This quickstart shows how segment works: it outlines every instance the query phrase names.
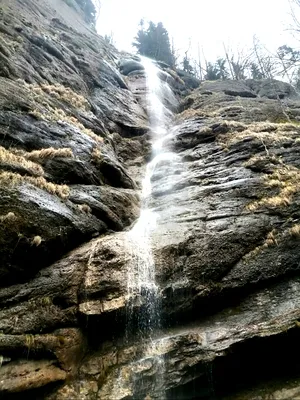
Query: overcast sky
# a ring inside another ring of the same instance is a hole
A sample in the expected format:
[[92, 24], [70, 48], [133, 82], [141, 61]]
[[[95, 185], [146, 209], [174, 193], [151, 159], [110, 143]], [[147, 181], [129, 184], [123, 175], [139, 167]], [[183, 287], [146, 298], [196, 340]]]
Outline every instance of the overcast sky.
[[116, 47], [120, 50], [133, 51], [131, 44], [138, 29], [139, 22], [142, 18], [156, 22], [162, 21], [169, 33], [170, 38], [174, 38], [175, 47], [183, 51], [187, 50], [190, 37], [196, 49], [198, 41], [203, 49], [206, 59], [213, 61], [219, 56], [224, 56], [223, 47], [223, 41], [227, 47], [238, 48], [243, 48], [251, 45], [254, 33], [266, 47], [272, 51], [284, 44], [294, 45], [295, 43], [287, 29], [291, 21], [289, 0], [188, 0], [184, 1], [168, 0], [102, 0], [101, 12], [97, 26], [98, 32], [103, 35], [112, 33]]

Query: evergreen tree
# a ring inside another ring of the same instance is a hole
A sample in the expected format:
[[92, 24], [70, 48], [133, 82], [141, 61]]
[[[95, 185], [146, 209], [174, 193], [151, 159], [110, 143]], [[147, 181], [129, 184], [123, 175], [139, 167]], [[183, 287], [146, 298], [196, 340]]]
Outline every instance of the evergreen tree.
[[220, 72], [217, 66], [216, 65], [209, 62], [208, 62], [206, 67], [206, 71], [205, 80], [216, 80], [220, 79]]
[[299, 68], [295, 71], [293, 79], [293, 82], [292, 82], [297, 91], [300, 91], [300, 68]]
[[226, 68], [226, 60], [219, 57], [215, 63], [215, 64], [208, 62], [206, 68], [206, 74], [204, 78], [207, 80], [217, 80], [221, 79], [223, 80], [228, 78], [228, 72]]
[[234, 79], [239, 80], [241, 80], [246, 79], [245, 70], [245, 66], [241, 63], [238, 61], [233, 61], [233, 58], [231, 61], [231, 64], [234, 76]]
[[258, 65], [254, 62], [252, 62], [250, 66], [250, 70], [251, 76], [253, 79], [262, 79], [266, 77], [264, 75], [261, 71]]
[[219, 71], [219, 75], [220, 79], [224, 80], [227, 79], [229, 74], [226, 67], [226, 59], [220, 58], [218, 58], [216, 62], [216, 66]]
[[84, 12], [87, 22], [88, 22], [94, 25], [96, 21], [96, 9], [94, 4], [92, 0], [76, 0], [77, 3]]
[[175, 61], [171, 49], [169, 37], [168, 33], [161, 22], [156, 25], [154, 22], [150, 21], [147, 30], [144, 26], [144, 21], [142, 20], [140, 24], [140, 28], [133, 44], [137, 49], [139, 54], [146, 56], [153, 59], [165, 62], [169, 65], [173, 66]]
[[183, 64], [183, 70], [188, 73], [192, 75], [194, 75], [194, 70], [190, 63], [189, 57], [187, 55], [187, 53], [186, 53], [184, 58], [183, 59], [182, 66]]

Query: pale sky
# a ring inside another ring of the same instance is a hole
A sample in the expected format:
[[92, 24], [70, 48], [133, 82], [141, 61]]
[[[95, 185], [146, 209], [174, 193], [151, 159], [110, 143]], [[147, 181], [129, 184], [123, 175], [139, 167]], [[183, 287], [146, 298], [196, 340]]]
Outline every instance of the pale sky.
[[184, 1], [168, 0], [102, 0], [101, 12], [98, 20], [97, 29], [101, 35], [112, 33], [116, 47], [120, 50], [134, 51], [131, 46], [134, 37], [137, 33], [139, 22], [142, 18], [156, 22], [161, 21], [169, 32], [170, 39], [174, 37], [175, 47], [184, 52], [188, 47], [190, 37], [195, 50], [199, 41], [207, 61], [214, 61], [219, 56], [224, 57], [223, 42], [229, 47], [242, 49], [252, 44], [253, 35], [257, 36], [264, 45], [271, 51], [284, 44], [295, 45], [295, 41], [287, 30], [291, 21], [289, 0], [188, 0]]

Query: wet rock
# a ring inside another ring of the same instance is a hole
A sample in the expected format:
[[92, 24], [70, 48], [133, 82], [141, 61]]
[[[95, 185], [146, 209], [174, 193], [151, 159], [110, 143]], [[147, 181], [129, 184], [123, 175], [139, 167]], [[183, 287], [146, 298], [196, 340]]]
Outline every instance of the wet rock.
[[127, 300], [127, 267], [129, 260], [134, 256], [127, 253], [130, 245], [127, 245], [126, 234], [120, 232], [119, 234], [98, 239], [91, 244], [91, 249], [88, 261], [88, 267], [85, 273], [84, 281], [81, 295], [82, 301], [79, 307], [81, 313], [88, 315], [100, 315], [125, 308]]
[[200, 82], [201, 81], [192, 75], [182, 70], [178, 70], [177, 68], [176, 72], [178, 75], [189, 89], [194, 89], [200, 86]]
[[[269, 349], [265, 342], [267, 336], [273, 336], [275, 342], [275, 335], [296, 326], [299, 315], [299, 281], [292, 280], [260, 291], [241, 301], [236, 308], [231, 307], [192, 325], [186, 325], [184, 329], [178, 328], [168, 330], [161, 336], [149, 342], [134, 343], [128, 347], [124, 346], [124, 341], [115, 341], [114, 345], [107, 348], [103, 347], [101, 352], [88, 356], [84, 361], [80, 371], [81, 385], [86, 388], [87, 392], [84, 398], [88, 398], [91, 382], [95, 382], [95, 375], [105, 380], [104, 385], [96, 390], [98, 398], [109, 399], [113, 396], [117, 399], [126, 399], [143, 398], [148, 395], [159, 400], [163, 396], [169, 399], [187, 397], [194, 395], [200, 398], [210, 398], [213, 392], [217, 393], [224, 384], [224, 373], [232, 385], [229, 389], [233, 390], [235, 383], [235, 377], [231, 375], [235, 367], [233, 356], [238, 355], [238, 350], [246, 353], [252, 352], [252, 358], [259, 357], [259, 352], [270, 353], [271, 359], [264, 359], [264, 368], [268, 367], [280, 368], [280, 364], [290, 356], [284, 354], [288, 348], [284, 349], [276, 355], [272, 344]], [[244, 383], [249, 379], [245, 374], [249, 364], [247, 360], [240, 362], [241, 376]], [[213, 368], [214, 386], [211, 385], [211, 376], [209, 370], [210, 362]], [[70, 385], [68, 390], [80, 390], [76, 385]], [[291, 341], [298, 340], [299, 334], [290, 336]], [[252, 348], [252, 341], [256, 340], [258, 349]], [[224, 365], [227, 365], [228, 372], [224, 372]], [[267, 376], [267, 370], [259, 372]], [[193, 386], [192, 381], [198, 383]], [[187, 387], [190, 381], [191, 388]]]
[[123, 189], [118, 189], [106, 186], [99, 187], [97, 186], [78, 186], [74, 185], [71, 187], [70, 198], [71, 201], [77, 204], [85, 204], [89, 206], [92, 214], [96, 216], [100, 220], [104, 221], [109, 228], [115, 230], [122, 230], [127, 226], [133, 223], [137, 218], [139, 214], [139, 199], [135, 191]]
[[66, 377], [66, 373], [51, 362], [46, 360], [44, 361], [26, 361], [20, 361], [13, 365], [2, 366], [0, 375], [1, 377], [0, 392], [4, 393], [13, 392], [21, 392], [38, 388], [54, 382], [59, 382], [64, 381]]
[[[268, 381], [267, 371], [285, 373], [288, 357], [293, 354], [289, 375], [298, 370], [299, 268], [299, 134], [300, 102], [289, 84], [273, 81], [223, 81], [199, 83], [195, 78], [181, 72], [177, 74], [165, 65], [160, 64], [164, 106], [175, 110], [170, 85], [178, 96], [189, 94], [181, 103], [179, 114], [162, 143], [165, 153], [154, 162], [151, 180], [152, 194], [148, 204], [151, 209], [151, 248], [158, 286], [150, 289], [136, 277], [149, 250], [137, 229], [134, 240], [130, 228], [139, 215], [139, 197], [137, 193], [150, 153], [151, 132], [148, 125], [145, 76], [140, 60], [119, 52], [100, 38], [66, 2], [41, 0], [30, 7], [23, 1], [5, 1], [6, 10], [0, 28], [5, 40], [1, 41], [0, 94], [0, 254], [1, 258], [0, 319], [0, 394], [55, 399], [116, 399], [209, 398], [247, 392], [256, 378]], [[298, 396], [298, 386], [288, 384], [257, 395], [263, 398], [270, 394], [277, 399]], [[149, 311], [146, 299], [154, 300], [162, 322], [145, 333]]]
[[[59, 0], [54, 3], [42, 0], [28, 6], [27, 2], [4, 1], [0, 27], [1, 32], [0, 103], [0, 255], [1, 259], [0, 318], [0, 351], [1, 379], [0, 396], [23, 397], [25, 392], [31, 398], [45, 398], [48, 391], [67, 379], [73, 379], [87, 347], [83, 332], [86, 322], [79, 310], [80, 304], [84, 302], [81, 295], [93, 245], [92, 239], [105, 233], [122, 230], [134, 222], [139, 213], [139, 199], [135, 183], [124, 162], [125, 154], [123, 137], [137, 137], [148, 130], [147, 117], [116, 66], [121, 54], [112, 46], [108, 45], [84, 22], [80, 11]], [[133, 163], [144, 154], [141, 143], [139, 156], [128, 150]], [[118, 147], [112, 140], [112, 133], [119, 136]]]
[[144, 111], [134, 98], [133, 94], [128, 90], [121, 90], [111, 85], [109, 89], [100, 89], [95, 91], [92, 99], [97, 108], [99, 108], [112, 123], [110, 125], [110, 130], [121, 133], [124, 136], [133, 136], [142, 134], [148, 131], [149, 128], [146, 119], [146, 115]]
[[[35, 358], [38, 356], [54, 359], [66, 373], [71, 375], [76, 372], [78, 362], [80, 361], [84, 353], [85, 347], [85, 342], [82, 334], [77, 328], [67, 328], [57, 330], [50, 334], [29, 334], [25, 335], [7, 334], [1, 334], [0, 347], [2, 361], [2, 365], [7, 364], [14, 365], [17, 358], [17, 353], [27, 353], [27, 359]], [[44, 298], [40, 305], [49, 306], [50, 303], [47, 304], [46, 298]]]
[[135, 60], [131, 59], [124, 59], [120, 61], [119, 66], [120, 72], [124, 75], [128, 75], [133, 72], [139, 71], [143, 71], [144, 69], [143, 65], [139, 62]]
[[[72, 248], [89, 239], [94, 235], [103, 232], [107, 229], [105, 223], [93, 216], [83, 212], [69, 201], [62, 199], [55, 194], [48, 193], [41, 188], [21, 180], [17, 186], [9, 188], [1, 187], [1, 213], [0, 236], [1, 248], [0, 252], [2, 261], [1, 269], [1, 286], [32, 277], [37, 271], [55, 261]], [[58, 190], [62, 188], [57, 186]]]
[[[107, 221], [111, 229], [122, 229], [133, 220], [136, 210], [131, 212], [131, 207], [136, 208], [136, 196], [122, 195], [112, 189], [119, 205], [123, 201], [130, 217], [117, 216], [115, 204], [111, 212], [103, 202], [96, 207], [94, 198], [88, 197], [94, 204], [95, 215], [91, 214], [88, 204], [80, 203], [84, 196], [74, 198], [74, 202], [67, 200], [70, 190], [66, 185], [102, 185], [106, 203], [111, 202], [105, 185], [130, 189], [136, 188], [136, 184], [119, 160], [109, 135], [110, 131], [119, 131], [125, 135], [139, 134], [148, 129], [145, 112], [136, 101], [117, 68], [118, 51], [110, 47], [89, 28], [73, 29], [75, 21], [82, 25], [81, 16], [64, 3], [55, 11], [47, 1], [36, 5], [35, 11], [21, 2], [7, 2], [6, 11], [2, 16], [5, 24], [3, 44], [6, 61], [5, 73], [1, 76], [0, 102], [1, 190], [1, 254], [3, 262], [1, 270], [2, 285], [27, 279], [77, 246], [108, 229]], [[15, 215], [14, 221], [8, 219], [6, 215]], [[56, 18], [48, 19], [56, 12]]]
[[[153, 234], [153, 250], [155, 255], [158, 278], [163, 288], [166, 314], [181, 312], [187, 315], [189, 303], [192, 308], [201, 306], [203, 299], [234, 289], [246, 287], [293, 272], [298, 269], [298, 241], [291, 234], [293, 227], [297, 222], [299, 194], [297, 189], [284, 205], [282, 190], [276, 188], [277, 183], [270, 183], [275, 174], [280, 182], [282, 173], [290, 167], [298, 177], [298, 165], [294, 157], [291, 142], [297, 150], [297, 139], [298, 124], [261, 122], [257, 122], [255, 114], [261, 115], [261, 109], [270, 101], [252, 100], [252, 111], [243, 107], [243, 100], [239, 100], [240, 110], [233, 96], [224, 93], [231, 83], [222, 82], [222, 88], [219, 83], [208, 82], [210, 89], [217, 88], [211, 95], [201, 94], [203, 89], [199, 89], [199, 95], [193, 93], [194, 109], [183, 112], [184, 120], [179, 115], [178, 124], [163, 143], [166, 149], [176, 151], [176, 158], [157, 163], [152, 179], [153, 198], [151, 204], [157, 214], [157, 227]], [[224, 121], [223, 114], [226, 108], [235, 112], [235, 117]], [[247, 111], [253, 118], [252, 122], [240, 122]], [[281, 166], [275, 163], [279, 154], [283, 157]], [[282, 145], [286, 140], [289, 151], [283, 150]], [[287, 221], [287, 214], [296, 216]], [[203, 106], [198, 110], [199, 102]], [[224, 92], [218, 96], [218, 91]]]
[[[190, 393], [192, 382], [199, 382], [198, 398], [210, 398], [211, 390], [206, 372], [208, 365], [215, 365], [218, 370], [230, 365], [229, 349], [235, 352], [237, 342], [246, 348], [253, 345], [258, 358], [261, 350], [253, 338], [275, 336], [284, 341], [280, 334], [297, 326], [298, 310], [297, 277], [277, 286], [271, 283], [294, 275], [299, 269], [299, 246], [297, 222], [299, 216], [298, 169], [297, 152], [298, 122], [262, 122], [263, 109], [275, 100], [262, 100], [255, 97], [235, 100], [236, 94], [226, 94], [224, 85], [219, 92], [193, 93], [193, 108], [178, 116], [177, 124], [162, 143], [169, 152], [156, 163], [152, 179], [152, 198], [149, 204], [156, 214], [157, 225], [151, 236], [157, 277], [160, 286], [161, 314], [164, 324], [178, 324], [178, 330], [163, 330], [155, 343], [148, 346], [141, 339], [132, 352], [133, 361], [121, 357], [123, 345], [115, 340], [116, 349], [109, 352], [106, 372], [99, 368], [99, 376], [109, 375], [99, 391], [100, 398], [110, 398], [112, 393], [120, 399], [150, 396], [161, 399], [163, 389], [167, 391], [167, 398], [174, 398], [177, 393]], [[80, 312], [104, 321], [111, 314], [120, 316], [128, 313], [133, 301], [126, 287], [126, 276], [132, 267], [134, 251], [128, 244], [128, 236], [118, 234], [100, 240], [88, 273], [84, 290], [87, 300], [80, 305]], [[135, 298], [133, 312], [143, 312], [143, 300]], [[81, 376], [89, 383], [92, 378], [87, 367], [83, 367]], [[104, 289], [104, 264], [110, 284]], [[164, 382], [160, 381], [162, 361], [165, 369]], [[285, 302], [284, 297], [288, 291], [293, 300]], [[117, 319], [120, 332], [122, 319]], [[293, 108], [297, 109], [297, 101], [293, 100]], [[96, 368], [95, 363], [90, 358], [88, 362]], [[203, 107], [199, 111], [198, 104], [202, 102]], [[296, 186], [292, 189], [286, 189], [291, 184]], [[224, 122], [224, 111], [228, 116]], [[217, 312], [227, 306], [226, 311]], [[248, 112], [248, 119], [242, 120]], [[191, 327], [187, 321], [194, 321]], [[106, 354], [103, 348], [99, 354]], [[245, 109], [249, 103], [251, 108]]]

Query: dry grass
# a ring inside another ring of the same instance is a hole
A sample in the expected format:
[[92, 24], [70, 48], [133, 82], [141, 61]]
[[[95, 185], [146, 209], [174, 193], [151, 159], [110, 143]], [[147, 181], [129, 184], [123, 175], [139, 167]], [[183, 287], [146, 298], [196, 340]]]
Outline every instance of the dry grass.
[[247, 109], [242, 105], [238, 105], [234, 104], [236, 105], [231, 105], [219, 108], [217, 111], [220, 115], [225, 113], [232, 112], [243, 112]]
[[256, 256], [263, 251], [263, 250], [275, 245], [278, 246], [278, 240], [279, 236], [276, 234], [276, 230], [274, 228], [272, 231], [268, 233], [266, 238], [263, 244], [259, 246], [258, 246], [253, 250], [245, 255], [243, 258], [246, 261]]
[[300, 236], [300, 224], [296, 224], [290, 228], [288, 232], [290, 236], [292, 236], [294, 238], [299, 238]]
[[176, 119], [182, 121], [180, 120], [184, 120], [189, 119], [197, 117], [208, 118], [215, 117], [216, 115], [215, 113], [211, 113], [203, 111], [199, 109], [195, 109], [189, 108], [176, 115]]
[[76, 127], [83, 133], [89, 136], [99, 143], [104, 141], [101, 137], [95, 134], [92, 130], [87, 128], [76, 118], [72, 115], [68, 115], [62, 108], [56, 108], [50, 96], [62, 100], [70, 105], [74, 108], [83, 110], [84, 111], [89, 111], [89, 104], [83, 96], [77, 94], [70, 89], [60, 85], [43, 85], [39, 86], [25, 83], [25, 86], [30, 92], [32, 102], [31, 109], [28, 114], [39, 120], [52, 121], [58, 122], [62, 121]]
[[260, 200], [252, 203], [247, 206], [248, 211], [254, 211], [260, 207], [264, 206], [272, 208], [285, 207], [293, 203], [293, 197], [296, 193], [300, 191], [300, 171], [297, 167], [289, 166], [284, 164], [278, 168], [270, 175], [265, 175], [264, 180], [265, 186], [271, 188], [279, 188], [279, 193], [274, 196], [264, 197]]
[[73, 116], [67, 115], [64, 110], [56, 108], [47, 107], [46, 111], [43, 113], [37, 108], [36, 108], [29, 112], [29, 114], [40, 120], [43, 120], [59, 122], [64, 122], [79, 129], [83, 133], [89, 136], [95, 141], [99, 143], [103, 143], [103, 138], [95, 134], [92, 130], [85, 127], [78, 119]]
[[29, 153], [25, 154], [26, 159], [33, 161], [42, 161], [46, 159], [61, 158], [74, 158], [74, 154], [70, 148], [60, 148], [56, 149], [52, 147], [48, 148], [46, 148], [39, 150], [35, 150]]
[[14, 212], [8, 212], [7, 214], [3, 215], [0, 216], [0, 222], [13, 222], [17, 220], [18, 219]]
[[274, 229], [270, 232], [268, 234], [263, 244], [257, 247], [242, 258], [246, 261], [247, 261], [261, 253], [263, 250], [268, 248], [272, 246], [279, 246], [279, 243], [283, 244], [284, 240], [288, 240], [289, 236], [295, 239], [299, 239], [300, 237], [300, 224], [296, 224], [289, 228], [282, 231], [283, 232], [278, 232]]
[[10, 151], [9, 151], [3, 147], [0, 146], [0, 163], [6, 164], [10, 166], [13, 166], [17, 168], [23, 168], [30, 172], [31, 174], [36, 176], [40, 176], [44, 175], [44, 171], [43, 169], [40, 165], [26, 159], [23, 155], [19, 155]]
[[90, 214], [92, 211], [91, 207], [89, 205], [85, 204], [78, 204], [77, 206], [79, 210], [85, 213]]
[[99, 147], [97, 145], [93, 150], [91, 156], [92, 160], [96, 163], [102, 162], [101, 161], [101, 151]]
[[104, 139], [94, 133], [91, 129], [85, 128], [83, 124], [79, 122], [76, 118], [72, 116], [68, 116], [65, 114], [62, 119], [64, 121], [80, 129], [81, 132], [89, 136], [97, 142], [100, 143], [102, 143]]
[[37, 235], [32, 239], [31, 244], [32, 246], [36, 246], [37, 247], [41, 244], [42, 240], [41, 236]]
[[[284, 142], [292, 140], [297, 141], [299, 134], [300, 134], [299, 125], [291, 123], [282, 123], [260, 122], [256, 122], [246, 126], [244, 124], [233, 121], [223, 121], [229, 126], [230, 130], [227, 134], [221, 135], [219, 139], [219, 143], [228, 147], [229, 147], [250, 137], [257, 140], [261, 142], [265, 145], [269, 145], [280, 144]], [[236, 132], [236, 127], [239, 127], [238, 132]], [[245, 129], [241, 129], [243, 125]]]
[[38, 96], [42, 96], [46, 93], [55, 99], [60, 100], [75, 108], [85, 110], [85, 111], [90, 109], [88, 101], [81, 95], [77, 94], [73, 90], [69, 88], [59, 84], [55, 85], [43, 84], [40, 86], [32, 84], [26, 84], [27, 88], [31, 91]]
[[12, 186], [19, 185], [23, 183], [28, 183], [46, 191], [51, 194], [54, 194], [64, 199], [69, 196], [69, 187], [66, 185], [58, 185], [47, 181], [42, 177], [35, 177], [23, 176], [19, 174], [10, 172], [2, 172], [0, 175], [0, 185], [5, 185]]
[[30, 334], [26, 334], [25, 338], [25, 342], [28, 349], [31, 349], [35, 344], [35, 339], [34, 335]]
[[46, 117], [44, 115], [39, 109], [35, 108], [27, 113], [29, 114], [27, 115], [30, 115], [38, 120], [46, 120]]
[[284, 165], [282, 160], [280, 157], [273, 155], [254, 155], [247, 161], [243, 163], [243, 166], [247, 167], [251, 167], [255, 166], [261, 162], [265, 162], [266, 161], [274, 166], [279, 165]]

